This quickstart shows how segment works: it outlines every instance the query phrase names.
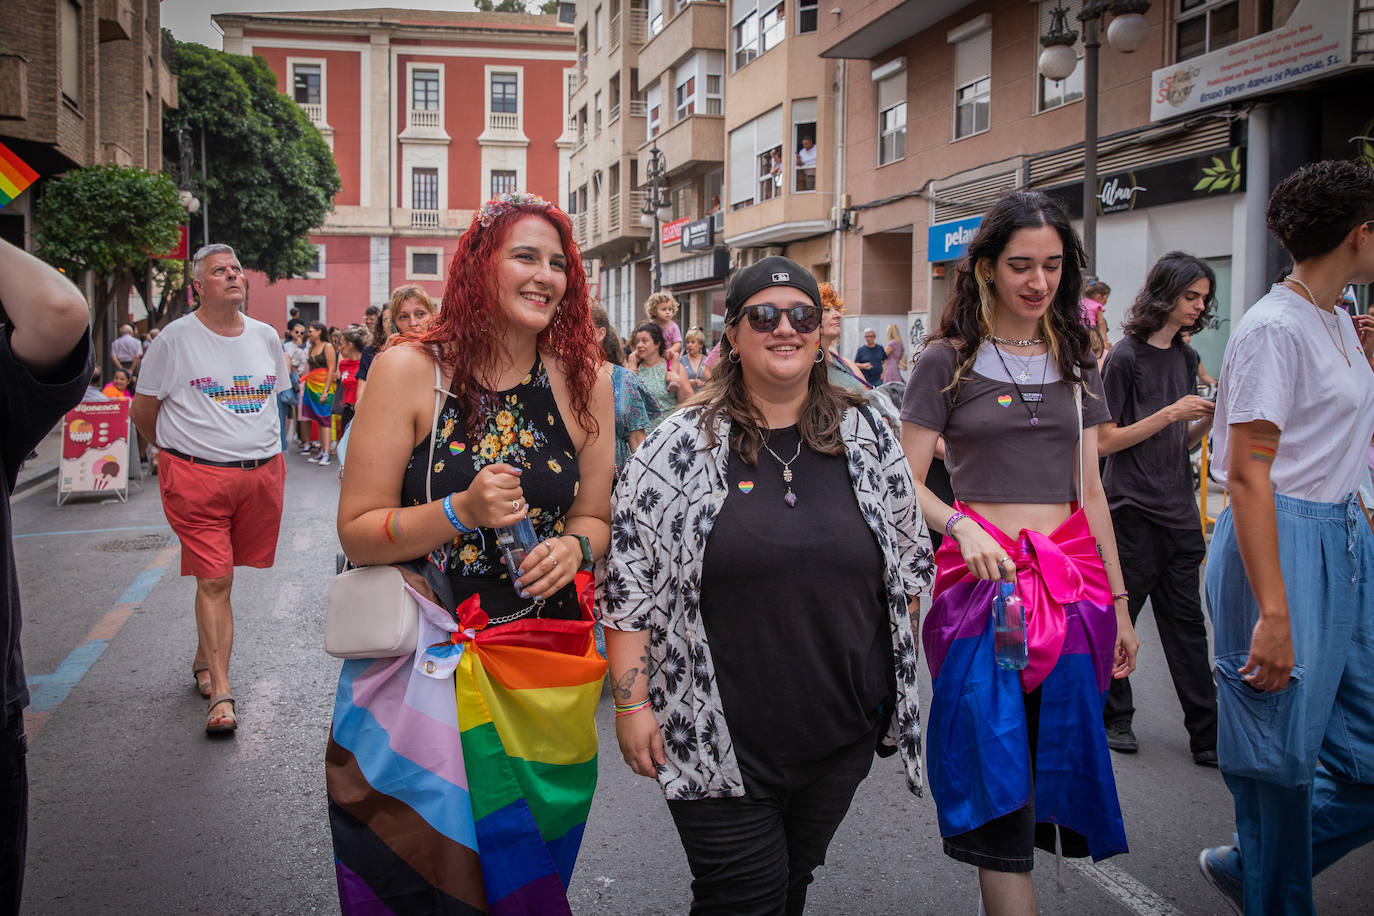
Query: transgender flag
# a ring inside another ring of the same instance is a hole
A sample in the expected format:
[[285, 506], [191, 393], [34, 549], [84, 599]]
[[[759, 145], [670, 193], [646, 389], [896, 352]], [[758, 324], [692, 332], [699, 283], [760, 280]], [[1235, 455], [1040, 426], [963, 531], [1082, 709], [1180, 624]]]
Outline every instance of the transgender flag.
[[7, 205], [37, 179], [39, 175], [6, 146], [0, 142], [0, 209]]

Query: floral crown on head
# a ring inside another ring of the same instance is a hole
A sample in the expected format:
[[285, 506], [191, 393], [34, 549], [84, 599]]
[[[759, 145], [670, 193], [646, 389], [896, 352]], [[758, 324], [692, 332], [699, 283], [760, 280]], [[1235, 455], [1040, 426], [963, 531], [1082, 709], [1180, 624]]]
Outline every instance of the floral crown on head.
[[540, 209], [556, 208], [553, 203], [535, 194], [527, 192], [505, 192], [483, 204], [477, 215], [477, 220], [483, 228], [489, 228], [497, 217], [508, 211], [530, 207]]

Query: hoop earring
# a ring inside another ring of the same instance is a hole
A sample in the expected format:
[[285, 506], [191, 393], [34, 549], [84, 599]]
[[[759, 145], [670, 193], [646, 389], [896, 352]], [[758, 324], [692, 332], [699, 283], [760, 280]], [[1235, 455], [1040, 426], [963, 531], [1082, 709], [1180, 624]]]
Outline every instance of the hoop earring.
[[820, 363], [824, 361], [825, 357], [824, 350], [822, 347], [818, 346], [816, 352], [814, 360], [815, 363]]
[[731, 362], [738, 364], [740, 361], [739, 352], [732, 348], [726, 358]]

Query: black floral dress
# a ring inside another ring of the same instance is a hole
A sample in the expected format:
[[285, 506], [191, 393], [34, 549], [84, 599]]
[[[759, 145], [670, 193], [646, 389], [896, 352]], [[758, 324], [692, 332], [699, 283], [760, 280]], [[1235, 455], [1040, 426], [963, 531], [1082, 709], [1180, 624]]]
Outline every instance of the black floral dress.
[[[451, 395], [441, 411], [432, 469], [431, 493], [435, 498], [466, 490], [482, 467], [502, 462], [523, 470], [520, 481], [532, 524], [540, 541], [563, 534], [566, 514], [578, 493], [580, 478], [575, 448], [560, 415], [543, 362], [537, 355], [532, 369], [515, 387], [493, 394], [483, 406], [483, 416], [475, 435], [469, 436], [463, 411]], [[457, 534], [446, 550], [430, 556], [446, 570], [458, 602], [477, 592], [483, 609], [493, 619], [527, 608], [531, 602], [520, 598], [511, 582], [493, 529], [482, 529], [471, 534]], [[428, 438], [413, 450], [403, 480], [402, 505], [421, 505], [425, 500], [425, 466], [429, 451]], [[548, 598], [538, 615], [572, 620], [580, 617], [574, 587], [570, 584]]]

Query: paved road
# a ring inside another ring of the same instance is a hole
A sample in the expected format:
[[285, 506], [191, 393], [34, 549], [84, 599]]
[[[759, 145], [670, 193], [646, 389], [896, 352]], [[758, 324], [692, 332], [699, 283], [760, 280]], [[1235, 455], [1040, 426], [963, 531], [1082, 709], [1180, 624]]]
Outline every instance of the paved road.
[[[274, 570], [241, 570], [235, 589], [237, 636], [232, 675], [242, 724], [232, 741], [209, 741], [203, 735], [204, 703], [193, 690], [189, 664], [195, 647], [191, 581], [180, 578], [178, 545], [166, 527], [153, 481], [122, 503], [78, 502], [57, 509], [51, 483], [22, 494], [14, 504], [17, 555], [26, 608], [24, 645], [35, 701], [31, 716], [31, 841], [24, 913], [292, 914], [336, 911], [321, 765], [338, 665], [320, 650], [324, 589], [334, 570], [336, 474], [289, 456], [288, 508]], [[1217, 772], [1194, 767], [1152, 625], [1142, 617], [1142, 670], [1135, 681], [1141, 754], [1114, 759], [1132, 852], [1097, 867], [1066, 863], [1057, 890], [1053, 856], [1037, 859], [1036, 881], [1043, 913], [1201, 915], [1225, 911], [1195, 870], [1196, 850], [1230, 836], [1230, 799]], [[813, 914], [976, 914], [974, 872], [942, 856], [931, 801], [906, 794], [895, 760], [876, 761], [809, 895]], [[570, 894], [578, 914], [684, 913], [690, 876], [661, 796], [653, 784], [633, 776], [618, 757], [608, 702], [598, 716], [602, 740], [601, 779]], [[1366, 847], [1318, 878], [1318, 908], [1324, 915], [1367, 913], [1374, 847]]]

